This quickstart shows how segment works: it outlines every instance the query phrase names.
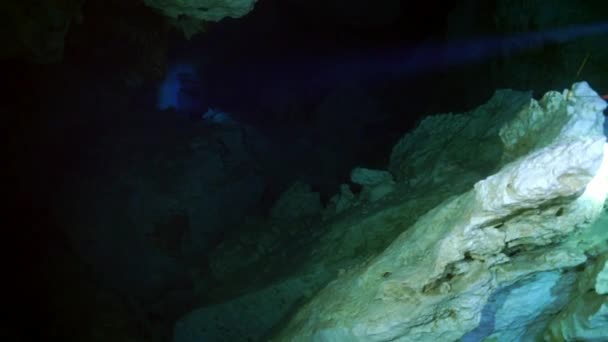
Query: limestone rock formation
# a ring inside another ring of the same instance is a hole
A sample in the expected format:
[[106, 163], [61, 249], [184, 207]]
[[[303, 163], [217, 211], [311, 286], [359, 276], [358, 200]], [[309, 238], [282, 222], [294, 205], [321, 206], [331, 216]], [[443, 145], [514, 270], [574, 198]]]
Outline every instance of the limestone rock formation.
[[256, 0], [190, 0], [186, 1], [164, 0], [145, 0], [146, 5], [160, 10], [165, 15], [172, 18], [176, 18], [180, 16], [186, 16], [195, 18], [200, 20], [211, 21], [218, 21], [226, 17], [231, 17], [235, 18], [240, 17], [248, 13], [254, 6]]
[[[97, 43], [94, 33], [86, 31], [97, 25], [96, 30], [103, 30], [105, 34], [119, 34], [121, 38], [148, 50], [144, 54], [154, 53], [154, 43], [164, 53], [163, 41], [166, 37], [162, 25], [155, 23], [157, 27], [152, 27], [145, 21], [150, 21], [151, 8], [159, 13], [154, 15], [169, 22], [173, 26], [181, 30], [187, 38], [203, 30], [206, 22], [216, 22], [228, 17], [237, 18], [244, 16], [252, 10], [257, 0], [143, 0], [144, 4], [149, 7], [141, 6], [139, 1], [108, 1], [62, 0], [23, 1], [9, 0], [0, 2], [0, 20], [5, 24], [0, 31], [0, 36], [3, 40], [3, 49], [0, 53], [0, 58], [23, 58], [36, 63], [56, 63], [62, 61], [68, 33], [74, 30], [82, 34], [79, 40], [90, 40]], [[82, 11], [85, 6], [95, 14], [87, 17]], [[91, 26], [85, 28], [83, 23]], [[150, 38], [155, 35], [154, 40]]]
[[352, 170], [351, 175], [351, 181], [356, 184], [363, 186], [361, 196], [372, 202], [378, 201], [390, 193], [394, 191], [394, 183], [392, 175], [388, 171], [382, 170], [373, 170], [359, 167]]
[[[174, 342], [247, 338], [280, 341], [451, 341], [556, 340], [573, 339], [592, 340], [606, 335], [606, 303], [605, 268], [608, 246], [606, 195], [608, 187], [608, 149], [602, 132], [604, 103], [584, 81], [561, 93], [552, 91], [537, 102], [528, 93], [500, 90], [488, 103], [468, 113], [438, 115], [422, 121], [417, 129], [405, 135], [393, 150], [389, 167], [395, 178], [394, 191], [380, 201], [363, 201], [346, 187], [330, 203], [329, 214], [314, 231], [320, 233], [318, 240], [292, 236], [290, 251], [256, 254], [256, 264], [275, 269], [254, 291], [192, 312], [176, 324]], [[377, 170], [356, 169], [352, 180], [365, 186], [391, 181], [390, 174]], [[238, 326], [244, 322], [257, 322], [251, 336]], [[260, 320], [258, 316], [273, 312], [270, 319]], [[336, 213], [341, 197], [346, 204]], [[287, 314], [286, 306], [296, 309]]]
[[[607, 189], [601, 189], [601, 196], [593, 195], [606, 180], [605, 139], [602, 133], [604, 102], [584, 83], [578, 83], [564, 96], [554, 92], [554, 106], [545, 106], [538, 113], [556, 124], [544, 126], [553, 139], [543, 140], [525, 125], [520, 125], [519, 135], [527, 140], [544, 141], [543, 145], [527, 144], [528, 149], [488, 177], [476, 182], [471, 190], [449, 198], [422, 216], [383, 251], [362, 265], [332, 281], [296, 313], [273, 341], [452, 341], [465, 337], [468, 332], [476, 333], [476, 339], [505, 340], [551, 336], [556, 339], [580, 337], [585, 338], [605, 336], [606, 297], [596, 292], [593, 286], [583, 287], [580, 301], [574, 290], [553, 296], [549, 295], [554, 287], [572, 288], [583, 274], [567, 273], [576, 266], [593, 267], [595, 257], [579, 246], [590, 237], [585, 235], [602, 212]], [[547, 326], [547, 313], [569, 301], [568, 309]], [[522, 114], [533, 112], [524, 106], [523, 111], [504, 127], [515, 127]], [[594, 305], [584, 305], [584, 293], [593, 298]], [[477, 134], [488, 134], [478, 126]], [[485, 329], [474, 331], [487, 321]], [[597, 253], [606, 253], [605, 244]]]
[[217, 22], [226, 17], [237, 18], [244, 16], [252, 10], [257, 0], [189, 0], [185, 1], [167, 0], [144, 0], [145, 4], [160, 11], [163, 15], [171, 19], [173, 24], [182, 29], [187, 37], [191, 36], [202, 29], [203, 22]]

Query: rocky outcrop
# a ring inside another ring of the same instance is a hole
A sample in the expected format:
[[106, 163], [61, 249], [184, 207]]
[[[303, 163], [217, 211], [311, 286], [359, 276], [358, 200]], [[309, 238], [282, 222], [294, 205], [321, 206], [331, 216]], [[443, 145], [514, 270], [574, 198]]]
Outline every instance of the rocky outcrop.
[[208, 21], [218, 21], [226, 17], [238, 18], [246, 14], [253, 9], [254, 4], [258, 0], [194, 0], [182, 1], [160, 0], [143, 0], [149, 6], [158, 9], [166, 16], [172, 18], [177, 18], [181, 16], [190, 17], [201, 20]]
[[[24, 58], [35, 63], [56, 63], [63, 60], [67, 34], [74, 31], [77, 37], [71, 41], [80, 47], [97, 44], [104, 45], [111, 41], [114, 45], [111, 49], [116, 49], [121, 43], [112, 41], [116, 34], [120, 41], [129, 41], [129, 45], [137, 45], [132, 53], [152, 54], [162, 52], [163, 56], [145, 56], [154, 63], [164, 58], [166, 33], [164, 20], [181, 31], [188, 38], [203, 30], [206, 22], [217, 22], [226, 17], [237, 18], [244, 16], [252, 10], [257, 0], [191, 0], [187, 1], [163, 0], [145, 0], [143, 6], [140, 2], [81, 0], [74, 0], [26, 2], [9, 0], [0, 4], [0, 19], [5, 24], [0, 31], [0, 36], [3, 40], [3, 47], [0, 58]], [[138, 82], [136, 72], [143, 66], [133, 65], [132, 75], [127, 76], [130, 83]], [[163, 68], [160, 64], [148, 68]], [[150, 15], [154, 16], [151, 23], [156, 26], [150, 25]], [[100, 50], [105, 47], [97, 46]]]
[[[605, 138], [602, 133], [603, 111], [606, 105], [586, 83], [579, 83], [563, 93], [549, 92], [539, 101], [531, 99], [528, 93], [499, 90], [488, 103], [469, 113], [441, 115], [426, 119], [394, 147], [390, 168], [395, 178], [383, 171], [358, 168], [353, 171], [352, 181], [367, 188], [379, 184], [391, 184], [392, 190], [374, 202], [344, 186], [340, 195], [330, 202], [329, 212], [313, 231], [321, 235], [311, 242], [293, 235], [289, 250], [280, 251], [283, 244], [276, 244], [272, 252], [256, 253], [256, 264], [273, 269], [272, 274], [258, 269], [258, 276], [265, 274], [266, 284], [247, 294], [193, 312], [177, 322], [174, 341], [215, 340], [245, 336], [255, 340], [268, 338], [273, 341], [469, 341], [532, 338], [587, 338], [604, 334], [603, 321], [606, 300], [603, 283], [608, 240], [603, 229], [606, 211], [603, 207], [608, 181]], [[241, 322], [257, 322], [248, 336]], [[264, 320], [259, 318], [264, 312], [275, 313]], [[293, 314], [287, 314], [286, 306], [294, 308]]]
[[[594, 267], [596, 257], [602, 260], [606, 245], [602, 234], [603, 248], [595, 248], [593, 253], [581, 247], [594, 241], [594, 222], [601, 213], [607, 190], [600, 187], [606, 183], [605, 140], [601, 130], [605, 103], [583, 82], [563, 94], [549, 92], [539, 104], [534, 101], [524, 107], [500, 129], [506, 163], [500, 163], [500, 169], [476, 183], [472, 189], [448, 199], [422, 216], [383, 251], [362, 264], [334, 279], [295, 314], [273, 341], [324, 341], [448, 341], [471, 337], [496, 339], [550, 335], [566, 338], [570, 336], [602, 336], [606, 298], [589, 285], [578, 291], [590, 295], [597, 304], [591, 307], [582, 304], [573, 290], [547, 296], [554, 288], [574, 289], [584, 276], [584, 272], [576, 272], [575, 267]], [[511, 156], [506, 131], [515, 129], [526, 142], [527, 150]], [[544, 125], [545, 136], [533, 132], [534, 121], [541, 118], [554, 123]], [[567, 312], [560, 317], [551, 316], [569, 302]], [[474, 131], [483, 136], [488, 132], [479, 126]], [[417, 150], [427, 150], [424, 143]], [[453, 177], [454, 184], [463, 181]], [[588, 324], [579, 323], [582, 316]], [[548, 326], [548, 319], [556, 320]]]
[[160, 0], [143, 0], [146, 5], [159, 11], [165, 16], [169, 18], [173, 25], [181, 29], [188, 38], [203, 29], [205, 22], [217, 22], [227, 17], [236, 18], [242, 17], [252, 10], [257, 0], [194, 0], [182, 1]]

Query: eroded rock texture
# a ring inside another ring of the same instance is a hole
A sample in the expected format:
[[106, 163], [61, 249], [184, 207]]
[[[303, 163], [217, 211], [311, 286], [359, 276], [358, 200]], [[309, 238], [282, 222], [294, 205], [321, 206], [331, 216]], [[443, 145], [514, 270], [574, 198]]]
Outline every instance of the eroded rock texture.
[[[255, 251], [256, 263], [275, 270], [265, 283], [248, 293], [218, 304], [199, 308], [176, 323], [174, 341], [191, 341], [233, 338], [269, 339], [275, 341], [473, 341], [591, 339], [606, 335], [605, 259], [607, 254], [606, 209], [604, 205], [607, 185], [606, 144], [602, 129], [605, 104], [584, 81], [561, 93], [549, 92], [540, 100], [531, 99], [529, 93], [499, 90], [488, 103], [468, 113], [439, 115], [428, 118], [395, 146], [389, 167], [395, 182], [387, 176], [393, 190], [373, 201], [364, 191], [355, 194], [346, 189], [324, 209], [322, 221], [312, 221], [319, 238], [309, 242], [292, 233], [292, 251], [280, 252], [278, 247]], [[218, 269], [229, 265], [230, 254], [218, 254], [213, 261]], [[338, 208], [336, 204], [347, 193], [349, 205]], [[354, 170], [354, 181], [362, 179], [364, 169]], [[367, 170], [371, 174], [385, 175], [382, 171]]]
[[[598, 196], [599, 187], [606, 182], [604, 155], [607, 147], [602, 132], [604, 102], [583, 82], [563, 94], [549, 93], [538, 103], [533, 100], [521, 107], [517, 115], [500, 128], [505, 164], [464, 193], [451, 197], [422, 216], [383, 251], [352, 271], [334, 280], [298, 311], [275, 340], [374, 341], [449, 341], [461, 338], [471, 331], [478, 334], [474, 339], [517, 340], [547, 337], [552, 339], [595, 338], [608, 336], [605, 320], [606, 297], [596, 291], [594, 284], [604, 264], [605, 233], [591, 234], [603, 220], [593, 224], [601, 213], [606, 189]], [[590, 251], [583, 247], [599, 237], [604, 247]], [[521, 144], [515, 157], [512, 153], [514, 143], [505, 136], [518, 136]], [[537, 134], [533, 128], [539, 120], [549, 122]], [[487, 132], [484, 126], [469, 130], [483, 136]], [[459, 125], [459, 135], [467, 134], [467, 125]], [[422, 140], [415, 151], [426, 150]], [[566, 310], [554, 316], [565, 304]], [[573, 271], [578, 265], [584, 272]], [[430, 126], [428, 132], [432, 138], [433, 130]], [[452, 179], [455, 184], [462, 180]]]
[[173, 24], [181, 29], [188, 38], [202, 29], [205, 22], [217, 22], [227, 17], [236, 18], [242, 17], [252, 10], [257, 0], [189, 0], [185, 1], [167, 0], [143, 0], [146, 5], [159, 11], [165, 16], [169, 18]]

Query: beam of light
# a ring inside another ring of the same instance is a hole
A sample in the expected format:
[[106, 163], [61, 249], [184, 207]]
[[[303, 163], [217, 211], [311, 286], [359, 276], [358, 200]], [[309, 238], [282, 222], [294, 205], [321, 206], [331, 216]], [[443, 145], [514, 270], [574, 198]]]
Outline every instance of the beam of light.
[[508, 56], [524, 52], [531, 49], [536, 49], [548, 44], [564, 43], [581, 38], [595, 35], [608, 34], [608, 22], [601, 22], [592, 24], [567, 27], [535, 32], [529, 32], [507, 36], [488, 36], [465, 40], [452, 40], [446, 43], [434, 42], [427, 42], [417, 46], [412, 45], [369, 52], [357, 53], [331, 57], [323, 65], [322, 73], [329, 77], [362, 78], [384, 76], [388, 74], [406, 76], [420, 74], [482, 61], [499, 56]]
[[413, 55], [409, 56], [400, 55], [404, 58], [400, 61], [399, 54], [392, 58], [385, 71], [409, 74], [421, 73], [443, 68], [478, 62], [491, 58], [501, 56], [507, 56], [538, 48], [548, 44], [564, 43], [581, 38], [595, 35], [608, 34], [608, 22], [593, 23], [595, 24], [574, 26], [536, 32], [530, 32], [507, 36], [489, 36], [468, 40], [459, 40], [451, 41], [445, 44], [433, 43], [424, 44], [416, 49]]
[[304, 47], [298, 48], [296, 41], [289, 51], [259, 51], [234, 59], [229, 65], [218, 63], [204, 72], [209, 81], [208, 90], [212, 105], [232, 113], [253, 111], [258, 107], [260, 113], [267, 112], [267, 103], [280, 107], [277, 103], [315, 102], [327, 90], [346, 84], [366, 83], [398, 78], [405, 79], [491, 59], [502, 56], [506, 57], [550, 44], [564, 43], [585, 37], [608, 33], [608, 21], [593, 24], [573, 26], [537, 32], [531, 32], [505, 36], [488, 36], [443, 42], [427, 42], [419, 45], [408, 42], [398, 42], [399, 45], [345, 50], [320, 51]]
[[407, 77], [483, 61], [495, 57], [512, 55], [541, 47], [548, 44], [563, 43], [586, 37], [608, 33], [608, 21], [593, 24], [573, 26], [536, 32], [530, 32], [507, 36], [488, 36], [465, 40], [452, 40], [446, 43], [436, 42], [429, 42], [418, 45], [407, 44], [399, 47], [349, 51], [338, 54], [323, 55], [303, 54], [299, 56], [284, 57], [280, 59], [270, 58], [264, 63], [246, 66], [249, 74], [257, 75], [253, 78], [296, 84], [301, 83], [329, 85], [338, 82], [361, 81], [384, 78], [388, 76]]

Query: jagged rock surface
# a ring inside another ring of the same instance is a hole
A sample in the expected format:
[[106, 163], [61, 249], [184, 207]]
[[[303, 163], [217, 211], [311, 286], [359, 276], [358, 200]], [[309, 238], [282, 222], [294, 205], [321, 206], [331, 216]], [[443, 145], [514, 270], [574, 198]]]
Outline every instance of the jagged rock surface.
[[[294, 234], [288, 251], [270, 250], [256, 255], [257, 264], [275, 270], [262, 288], [226, 302], [206, 307], [185, 316], [176, 326], [175, 341], [210, 339], [234, 336], [218, 327], [236, 326], [235, 314], [244, 322], [279, 308], [282, 313], [286, 305], [299, 307], [293, 315], [273, 315], [274, 319], [264, 321], [266, 329], [256, 328], [252, 340], [272, 335], [271, 341], [404, 341], [503, 340], [549, 336], [591, 336], [601, 330], [604, 305], [595, 306], [591, 313], [583, 313], [579, 293], [585, 293], [591, 286], [581, 287], [582, 271], [593, 266], [593, 283], [600, 290], [604, 273], [599, 265], [608, 248], [599, 221], [593, 223], [602, 212], [607, 179], [595, 176], [604, 169], [605, 139], [602, 132], [604, 102], [584, 82], [563, 93], [551, 92], [538, 101], [530, 99], [530, 94], [506, 90], [498, 91], [488, 103], [469, 113], [440, 115], [426, 119], [394, 147], [389, 168], [396, 180], [394, 191], [375, 202], [364, 200], [346, 189], [330, 203], [329, 214], [311, 230], [321, 235], [316, 239], [304, 240]], [[284, 279], [308, 279], [296, 287], [300, 297], [282, 287], [291, 282]], [[338, 212], [335, 207], [340, 197], [348, 197], [348, 203]], [[605, 294], [597, 292], [592, 299], [606, 302]], [[584, 317], [590, 324], [572, 325], [579, 317]], [[283, 288], [275, 295], [267, 295], [272, 288]], [[217, 312], [216, 320], [200, 319]], [[555, 315], [566, 307], [563, 319]], [[257, 303], [255, 313], [250, 309], [253, 302]], [[264, 301], [252, 299], [264, 295]]]
[[[527, 329], [535, 326], [539, 335], [545, 330], [535, 325], [545, 309], [564, 303], [542, 295], [558, 283], [567, 288], [574, 280], [562, 279], [560, 271], [583, 265], [589, 260], [585, 252], [566, 243], [570, 234], [584, 232], [600, 214], [604, 198], [600, 201], [586, 190], [600, 168], [604, 155], [605, 138], [601, 133], [605, 103], [583, 83], [574, 85], [568, 96], [552, 93], [554, 106], [538, 106], [534, 101], [505, 127], [513, 127], [518, 120], [535, 112], [542, 116], [566, 116], [555, 127], [547, 126], [549, 132], [559, 132], [554, 139], [545, 140], [540, 148], [528, 144], [528, 151], [504, 166], [496, 173], [476, 183], [473, 189], [457, 196], [452, 197], [423, 216], [411, 227], [401, 234], [388, 248], [364, 265], [333, 281], [292, 317], [289, 323], [274, 340], [279, 341], [321, 340], [326, 341], [455, 341], [479, 326], [483, 315], [493, 322], [492, 338], [529, 336]], [[586, 336], [575, 329], [602, 326], [605, 307], [601, 304], [584, 317], [591, 323], [568, 328], [572, 335]], [[540, 308], [506, 309], [511, 306], [521, 307], [524, 303], [517, 291], [528, 294]], [[580, 318], [582, 306], [569, 304], [571, 314]], [[504, 294], [499, 305], [489, 299], [502, 290]], [[529, 125], [523, 125], [519, 135], [524, 136]], [[488, 303], [494, 303], [494, 308], [483, 313]], [[601, 336], [601, 327], [600, 332], [592, 331], [588, 336]], [[568, 316], [556, 324], [567, 324]], [[516, 284], [510, 291], [503, 290]]]
[[205, 22], [217, 22], [227, 17], [236, 18], [242, 17], [252, 10], [257, 0], [189, 0], [185, 1], [167, 0], [144, 0], [144, 4], [161, 12], [164, 16], [168, 17], [173, 25], [182, 29], [184, 33], [188, 38], [200, 31], [201, 31]]
[[164, 0], [145, 0], [146, 5], [160, 10], [165, 15], [171, 18], [177, 18], [180, 16], [185, 16], [207, 21], [218, 21], [226, 17], [238, 18], [248, 13], [254, 6], [256, 0], [190, 0], [186, 1]]

